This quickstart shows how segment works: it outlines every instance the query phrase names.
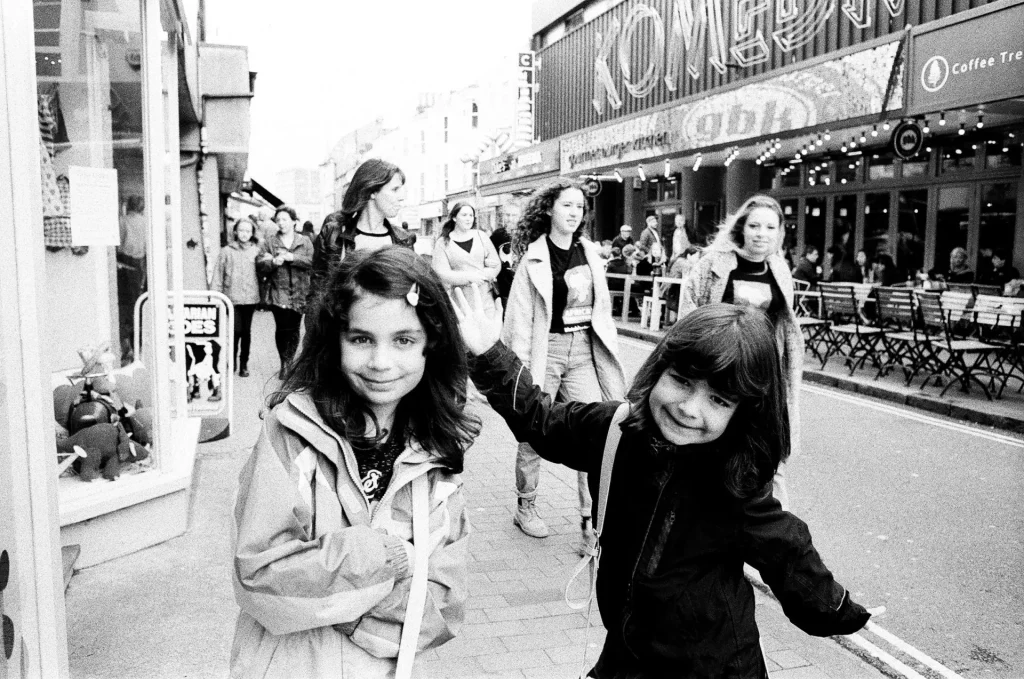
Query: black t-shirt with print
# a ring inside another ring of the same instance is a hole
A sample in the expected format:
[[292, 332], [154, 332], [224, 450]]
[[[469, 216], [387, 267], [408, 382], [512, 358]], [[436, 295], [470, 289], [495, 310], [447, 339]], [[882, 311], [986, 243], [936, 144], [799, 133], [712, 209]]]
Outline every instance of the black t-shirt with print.
[[552, 301], [553, 305], [550, 332], [555, 333], [566, 333], [590, 329], [594, 298], [594, 288], [591, 271], [582, 244], [577, 241], [564, 250], [554, 245], [550, 239], [546, 239], [550, 256], [553, 287]]
[[785, 306], [786, 302], [782, 292], [766, 262], [755, 262], [737, 255], [737, 267], [731, 274], [722, 301], [727, 303], [758, 308], [767, 313], [773, 324]]
[[395, 432], [387, 441], [371, 447], [354, 448], [362, 490], [365, 496], [369, 502], [380, 501], [384, 494], [391, 480], [395, 461], [404, 449], [403, 437]]

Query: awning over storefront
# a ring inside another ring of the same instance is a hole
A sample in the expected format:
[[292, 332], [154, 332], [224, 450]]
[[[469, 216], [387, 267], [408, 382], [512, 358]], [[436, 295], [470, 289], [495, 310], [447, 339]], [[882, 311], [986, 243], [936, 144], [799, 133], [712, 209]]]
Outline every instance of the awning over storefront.
[[252, 191], [263, 198], [275, 208], [283, 204], [284, 202], [254, 179], [251, 179]]
[[711, 96], [694, 97], [682, 104], [562, 138], [560, 147], [561, 171], [567, 174], [604, 170], [661, 156], [678, 155], [822, 125], [860, 118], [902, 108], [904, 103], [902, 78], [896, 78], [896, 87], [888, 88], [895, 67], [899, 75], [897, 58], [900, 42], [896, 35], [886, 43], [837, 58], [795, 68], [778, 75]]

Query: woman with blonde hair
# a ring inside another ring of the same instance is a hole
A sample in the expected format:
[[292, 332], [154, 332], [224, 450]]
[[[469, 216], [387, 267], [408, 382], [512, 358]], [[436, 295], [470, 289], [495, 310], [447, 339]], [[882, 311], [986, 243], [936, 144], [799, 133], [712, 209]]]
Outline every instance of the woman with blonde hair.
[[[799, 450], [799, 397], [804, 349], [804, 341], [793, 310], [793, 283], [789, 267], [781, 253], [783, 214], [779, 203], [769, 196], [755, 195], [743, 203], [737, 211], [727, 217], [712, 245], [706, 249], [702, 258], [691, 270], [682, 286], [680, 309], [680, 319], [698, 307], [720, 302], [760, 309], [771, 319], [777, 340], [785, 381], [793, 454]], [[788, 509], [788, 497], [784, 481], [784, 464], [780, 464], [772, 490], [784, 509]]]

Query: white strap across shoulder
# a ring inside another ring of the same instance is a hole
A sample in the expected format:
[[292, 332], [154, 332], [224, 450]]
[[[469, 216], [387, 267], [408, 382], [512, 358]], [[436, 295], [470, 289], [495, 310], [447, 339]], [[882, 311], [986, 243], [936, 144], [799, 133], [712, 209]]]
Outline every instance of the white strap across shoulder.
[[413, 542], [415, 553], [415, 561], [410, 592], [400, 644], [395, 677], [399, 679], [411, 679], [420, 628], [424, 612], [427, 581], [429, 533], [429, 482], [426, 474], [416, 477], [412, 482], [413, 522]]
[[[622, 434], [621, 423], [629, 413], [629, 402], [623, 402], [616, 410], [611, 420], [606, 438], [602, 459], [602, 465], [598, 496], [593, 519], [597, 542], [592, 550], [584, 547], [586, 552], [572, 573], [565, 589], [565, 601], [572, 610], [581, 610], [591, 602], [595, 594], [596, 586], [596, 577], [600, 552], [600, 537], [602, 533], [615, 456]], [[577, 577], [589, 567], [589, 585], [587, 598], [577, 601], [571, 601], [569, 591]]]

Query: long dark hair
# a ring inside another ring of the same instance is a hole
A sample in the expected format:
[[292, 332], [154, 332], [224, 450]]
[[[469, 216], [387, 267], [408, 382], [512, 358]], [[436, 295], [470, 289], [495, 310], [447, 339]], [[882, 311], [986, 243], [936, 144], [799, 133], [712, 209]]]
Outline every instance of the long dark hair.
[[649, 396], [655, 385], [669, 367], [688, 379], [706, 380], [711, 388], [737, 401], [739, 405], [722, 437], [709, 445], [721, 456], [724, 486], [731, 495], [744, 501], [766, 493], [779, 464], [789, 456], [790, 436], [786, 396], [774, 330], [766, 315], [759, 310], [722, 303], [714, 303], [695, 309], [673, 326], [640, 368], [628, 395], [633, 407], [623, 426], [660, 440], [660, 433], [649, 408]]
[[376, 422], [370, 408], [352, 389], [341, 373], [341, 335], [347, 330], [351, 305], [366, 293], [389, 299], [404, 299], [415, 282], [420, 289], [416, 312], [427, 334], [426, 365], [422, 381], [400, 402], [395, 421], [407, 423], [404, 434], [438, 457], [443, 465], [455, 473], [462, 472], [464, 452], [480, 432], [480, 420], [465, 411], [468, 370], [466, 351], [451, 302], [441, 282], [427, 262], [405, 247], [389, 246], [373, 252], [359, 251], [349, 253], [333, 271], [306, 317], [306, 332], [301, 349], [289, 368], [282, 389], [269, 398], [270, 407], [281, 403], [290, 393], [303, 392], [311, 396], [321, 416], [342, 438], [359, 440], [363, 438], [366, 415]]
[[477, 229], [477, 215], [476, 208], [467, 202], [458, 201], [450, 211], [447, 219], [442, 226], [440, 232], [440, 236], [447, 244], [450, 240], [450, 235], [455, 227], [456, 218], [461, 210], [466, 206], [473, 210], [473, 229]]
[[[575, 189], [582, 191], [581, 184], [573, 179], [561, 177], [539, 189], [531, 198], [518, 222], [512, 235], [512, 251], [516, 265], [520, 261], [531, 243], [541, 236], [551, 232], [551, 219], [550, 212], [561, 193], [566, 190]], [[573, 243], [578, 242], [586, 221], [581, 220], [581, 224], [573, 236]], [[584, 216], [586, 208], [586, 201], [584, 201]]]
[[[402, 184], [406, 184], [406, 175], [397, 165], [381, 159], [372, 158], [363, 162], [355, 171], [344, 196], [340, 212], [343, 238], [348, 241], [350, 246], [354, 245], [356, 226], [361, 215], [370, 201], [372, 196], [380, 191], [397, 175], [401, 177]], [[385, 224], [396, 242], [408, 238], [386, 220]]]

